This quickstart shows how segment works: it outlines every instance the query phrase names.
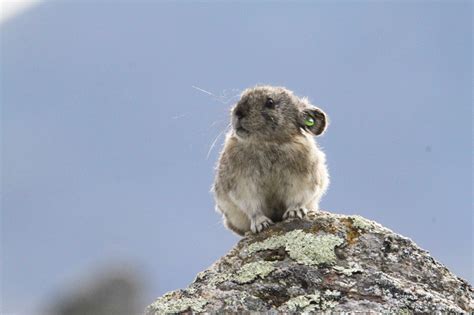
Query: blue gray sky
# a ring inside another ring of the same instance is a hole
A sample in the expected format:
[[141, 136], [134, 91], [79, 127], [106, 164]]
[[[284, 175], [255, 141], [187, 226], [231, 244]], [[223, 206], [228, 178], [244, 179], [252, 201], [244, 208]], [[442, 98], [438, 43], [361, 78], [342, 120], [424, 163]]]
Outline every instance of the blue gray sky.
[[[360, 214], [412, 239], [458, 275], [473, 283], [472, 184], [472, 3], [465, 1], [365, 2], [357, 1], [226, 3], [219, 2], [75, 1], [45, 1], [1, 23], [2, 181], [2, 313], [38, 314], [40, 305], [65, 288], [77, 286], [85, 277], [112, 263], [132, 265], [146, 280], [145, 301], [192, 282], [194, 276], [232, 248], [239, 239], [223, 228], [209, 192], [213, 177], [213, 169], [223, 140], [221, 136], [207, 158], [212, 142], [227, 125], [231, 98], [245, 88], [260, 83], [285, 86], [324, 109], [331, 119], [330, 128], [318, 141], [327, 154], [332, 183], [321, 208], [337, 213]], [[216, 99], [192, 86], [224, 96]]]

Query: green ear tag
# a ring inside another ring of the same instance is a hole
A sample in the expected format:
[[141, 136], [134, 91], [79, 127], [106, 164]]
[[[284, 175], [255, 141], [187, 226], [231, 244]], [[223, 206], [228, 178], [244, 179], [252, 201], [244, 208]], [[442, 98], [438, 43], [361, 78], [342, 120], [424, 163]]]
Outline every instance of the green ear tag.
[[315, 125], [315, 121], [313, 117], [309, 116], [307, 116], [304, 121], [305, 125], [309, 127], [311, 127]]

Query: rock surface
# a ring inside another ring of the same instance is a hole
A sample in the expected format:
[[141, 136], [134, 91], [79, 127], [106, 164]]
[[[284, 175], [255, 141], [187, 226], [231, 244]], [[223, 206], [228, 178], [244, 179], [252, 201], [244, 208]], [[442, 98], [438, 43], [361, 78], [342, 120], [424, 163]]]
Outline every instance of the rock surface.
[[474, 292], [472, 286], [464, 280], [457, 277], [409, 239], [401, 236], [374, 222], [358, 216], [347, 216], [323, 212], [309, 213], [306, 220], [296, 219], [276, 224], [259, 235], [247, 234], [230, 253], [223, 257], [208, 269], [198, 274], [194, 282], [186, 289], [169, 292], [147, 307], [146, 314], [201, 312], [235, 312], [254, 311], [275, 313], [286, 312], [341, 311], [406, 312], [474, 312]]

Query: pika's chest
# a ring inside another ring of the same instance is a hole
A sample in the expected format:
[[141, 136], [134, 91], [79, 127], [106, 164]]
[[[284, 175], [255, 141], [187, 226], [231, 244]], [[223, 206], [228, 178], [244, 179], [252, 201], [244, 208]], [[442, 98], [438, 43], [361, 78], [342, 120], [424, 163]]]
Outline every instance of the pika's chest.
[[252, 147], [242, 151], [242, 156], [236, 160], [242, 162], [238, 166], [242, 171], [243, 177], [250, 177], [262, 184], [271, 186], [284, 182], [288, 180], [292, 181], [295, 177], [305, 177], [314, 171], [317, 161], [313, 151], [303, 147], [282, 145], [274, 145], [270, 146]]

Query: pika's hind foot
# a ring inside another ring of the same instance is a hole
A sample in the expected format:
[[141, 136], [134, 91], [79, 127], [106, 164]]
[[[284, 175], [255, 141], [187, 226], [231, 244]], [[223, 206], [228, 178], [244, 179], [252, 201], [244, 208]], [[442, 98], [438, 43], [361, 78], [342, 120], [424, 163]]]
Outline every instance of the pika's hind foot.
[[300, 207], [301, 208], [292, 209], [288, 209], [283, 215], [283, 220], [288, 220], [286, 219], [294, 218], [298, 217], [298, 218], [302, 219], [307, 216], [308, 211], [306, 208]]
[[256, 218], [251, 219], [251, 231], [256, 234], [261, 232], [265, 229], [274, 224], [273, 221], [265, 216], [261, 215], [263, 216], [254, 217]]

